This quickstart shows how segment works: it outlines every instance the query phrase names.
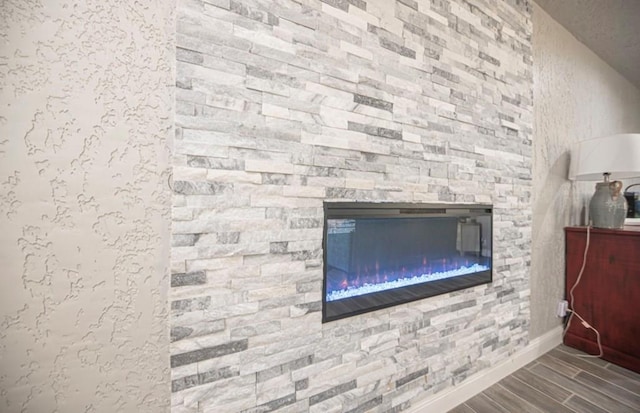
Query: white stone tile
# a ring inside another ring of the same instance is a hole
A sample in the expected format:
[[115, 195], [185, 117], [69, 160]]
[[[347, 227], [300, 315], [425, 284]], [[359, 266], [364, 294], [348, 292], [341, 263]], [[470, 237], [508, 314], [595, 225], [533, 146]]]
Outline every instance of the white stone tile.
[[343, 100], [349, 102], [353, 102], [354, 97], [352, 93], [335, 88], [323, 85], [315, 82], [307, 81], [305, 84], [305, 89], [311, 92], [327, 96], [332, 96]]
[[266, 116], [288, 119], [290, 118], [290, 114], [288, 109], [284, 107], [274, 105], [267, 103], [262, 103], [262, 114]]
[[344, 51], [368, 60], [373, 60], [373, 52], [367, 49], [342, 40], [340, 42], [340, 49]]
[[235, 111], [242, 112], [246, 109], [249, 104], [249, 102], [245, 100], [232, 97], [228, 96], [218, 95], [206, 94], [205, 101], [206, 105], [213, 107], [222, 108]]
[[234, 74], [219, 70], [189, 63], [181, 62], [176, 69], [176, 76], [179, 78], [186, 78], [207, 79], [207, 81], [220, 85], [242, 85], [245, 79], [243, 75]]
[[247, 159], [245, 162], [245, 170], [248, 172], [261, 172], [274, 173], [289, 174], [293, 173], [293, 165], [289, 163], [277, 162], [267, 160]]
[[359, 179], [351, 178], [347, 178], [345, 181], [345, 187], [350, 188], [367, 190], [371, 190], [374, 189], [375, 184], [374, 180]]
[[305, 270], [305, 266], [304, 262], [298, 261], [293, 261], [291, 262], [285, 262], [268, 264], [264, 264], [261, 268], [261, 275], [267, 276], [270, 275], [279, 275], [291, 273], [302, 272]]
[[173, 171], [173, 181], [185, 180], [202, 181], [206, 180], [207, 174], [207, 169], [201, 168], [197, 168], [178, 166], [174, 166]]
[[254, 43], [269, 47], [286, 53], [295, 54], [295, 48], [292, 43], [283, 40], [277, 37], [273, 36], [265, 30], [259, 31], [253, 31], [235, 24], [233, 27], [233, 32], [234, 36], [248, 40]]
[[263, 181], [260, 173], [254, 173], [241, 171], [223, 170], [218, 169], [216, 170], [206, 169], [202, 169], [206, 174], [205, 176], [208, 181], [219, 182], [227, 182], [232, 183], [243, 182], [255, 184], [259, 184]]
[[256, 391], [257, 403], [260, 405], [269, 402], [269, 401], [278, 399], [294, 393], [295, 391], [295, 385], [288, 374], [284, 374], [263, 382], [258, 382], [256, 385]]
[[299, 197], [320, 198], [324, 198], [326, 194], [326, 190], [324, 187], [304, 186], [285, 186], [283, 189], [283, 195], [286, 197]]
[[183, 140], [183, 141], [175, 141], [175, 151], [181, 154], [188, 155], [208, 156], [219, 157], [223, 158], [228, 156], [228, 147], [212, 144], [207, 143], [195, 142]]
[[187, 271], [191, 272], [201, 270], [213, 270], [223, 268], [227, 266], [236, 266], [242, 263], [242, 256], [238, 256], [234, 257], [214, 258], [210, 259], [190, 260], [187, 261]]
[[266, 288], [256, 289], [252, 289], [248, 290], [248, 299], [250, 302], [259, 301], [272, 298], [283, 297], [292, 295], [296, 293], [295, 285], [291, 286], [282, 286]]
[[246, 79], [245, 84], [246, 88], [254, 90], [266, 92], [271, 93], [282, 96], [288, 97], [291, 93], [291, 89], [289, 86], [276, 81], [254, 77], [249, 75]]
[[323, 2], [321, 8], [322, 12], [334, 17], [344, 22], [354, 26], [365, 32], [366, 32], [367, 28], [367, 21], [363, 19], [359, 16], [345, 12], [339, 9], [329, 5]]

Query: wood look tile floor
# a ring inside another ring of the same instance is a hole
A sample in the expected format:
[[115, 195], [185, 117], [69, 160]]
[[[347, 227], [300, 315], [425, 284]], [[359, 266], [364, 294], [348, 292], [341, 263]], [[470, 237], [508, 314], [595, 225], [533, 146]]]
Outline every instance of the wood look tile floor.
[[585, 353], [563, 345], [561, 345], [453, 409], [449, 413], [615, 413], [640, 413], [640, 374], [631, 371], [597, 358], [586, 358], [577, 356]]

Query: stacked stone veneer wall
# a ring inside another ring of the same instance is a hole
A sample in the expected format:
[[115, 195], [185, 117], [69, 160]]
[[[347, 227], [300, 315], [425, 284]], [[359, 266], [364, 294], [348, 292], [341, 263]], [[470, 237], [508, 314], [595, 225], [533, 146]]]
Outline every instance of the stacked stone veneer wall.
[[[472, 374], [492, 366], [525, 345], [528, 339], [531, 214], [531, 139], [532, 133], [531, 12], [528, 0], [393, 1], [333, 0], [271, 1], [185, 0], [178, 5], [176, 116], [171, 307], [172, 410], [176, 412], [200, 411], [381, 412], [405, 410], [419, 399], [460, 382]], [[324, 201], [486, 202], [494, 205], [494, 283], [325, 324], [321, 320], [323, 200]]]

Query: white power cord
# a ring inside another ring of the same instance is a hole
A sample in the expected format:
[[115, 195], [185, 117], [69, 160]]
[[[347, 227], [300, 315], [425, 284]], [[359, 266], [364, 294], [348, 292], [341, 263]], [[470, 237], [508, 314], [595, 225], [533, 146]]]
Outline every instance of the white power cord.
[[590, 242], [590, 225], [587, 225], [586, 241], [582, 265], [576, 281], [570, 290], [569, 295], [570, 300], [569, 303], [569, 310], [570, 314], [563, 332], [563, 337], [565, 336], [569, 328], [574, 315], [580, 319], [582, 325], [586, 328], [593, 330], [596, 334], [597, 342], [599, 351], [599, 355], [577, 355], [580, 357], [595, 357], [597, 358], [602, 357], [603, 353], [600, 337], [600, 333], [581, 316], [574, 310], [574, 291], [580, 282], [585, 268]]

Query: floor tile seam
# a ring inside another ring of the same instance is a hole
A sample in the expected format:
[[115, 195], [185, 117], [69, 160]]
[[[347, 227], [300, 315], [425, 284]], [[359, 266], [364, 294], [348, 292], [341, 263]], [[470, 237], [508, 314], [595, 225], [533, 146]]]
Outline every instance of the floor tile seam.
[[[569, 400], [573, 395], [576, 395], [576, 393], [569, 389], [565, 388], [552, 380], [548, 378], [542, 376], [530, 370], [526, 370], [530, 373], [540, 379], [548, 382], [556, 387], [557, 387], [568, 392], [570, 394], [562, 401], [558, 400], [543, 392], [539, 390], [534, 388], [536, 390], [559, 402], [559, 403], [564, 404], [564, 402]], [[531, 387], [529, 384], [520, 379], [516, 377], [515, 378], [517, 379]]]
[[[556, 363], [558, 363], [567, 367], [567, 370], [577, 370], [579, 371], [572, 375], [566, 374], [562, 374], [566, 377], [568, 377], [572, 379], [583, 370], [568, 363], [556, 357], [547, 352], [544, 356], [554, 359]], [[540, 363], [553, 370], [553, 366], [548, 365], [544, 363], [544, 360], [540, 362]], [[540, 357], [543, 358], [545, 357]]]
[[[575, 397], [574, 396], [581, 399], [586, 402], [598, 408], [604, 412], [606, 412], [613, 413], [611, 412], [605, 408], [585, 398], [578, 394], [575, 394], [571, 397]], [[573, 409], [571, 406], [566, 405], [566, 407]], [[571, 398], [570, 398], [566, 401], [569, 402]]]
[[[547, 378], [533, 371], [531, 371], [531, 373], [539, 377], [543, 378], [552, 383], [556, 386], [560, 388], [565, 390], [573, 395], [578, 395], [579, 397], [579, 394], [572, 390], [566, 387], [561, 384], [550, 378]], [[575, 379], [572, 377], [559, 372], [555, 372], [562, 376], [566, 378], [570, 381], [575, 382]], [[543, 366], [551, 369], [551, 367], [543, 364], [541, 363]], [[566, 399], [568, 400], [571, 396], [570, 396]]]
[[[501, 409], [507, 412], [509, 411], [507, 408], [498, 401], [493, 399], [493, 398], [488, 395], [483, 393], [483, 394], [487, 399], [491, 401], [491, 403], [496, 405]], [[491, 387], [497, 386], [497, 384], [495, 384]]]
[[[492, 399], [486, 392], [487, 391], [482, 391], [484, 392], [480, 393], [480, 397], [484, 397], [488, 402], [488, 404], [496, 406], [506, 412], [508, 412], [508, 410], [503, 406], [495, 400]], [[492, 386], [491, 387], [495, 386], [495, 384]], [[477, 412], [480, 413], [484, 413], [482, 412]]]
[[[560, 346], [557, 347], [552, 350], [557, 350], [571, 356], [587, 362], [591, 365], [596, 367], [598, 371], [599, 370], [604, 370], [615, 377], [615, 378], [625, 382], [627, 381], [631, 381], [640, 385], [640, 373], [637, 378], [631, 377], [614, 370], [616, 368], [620, 368], [622, 367], [610, 362], [606, 362], [604, 366], [593, 362], [589, 360], [589, 358], [580, 357], [578, 353], [574, 353], [567, 351]], [[608, 382], [613, 384], [617, 384], [607, 379], [602, 378], [599, 375], [575, 366], [570, 364], [574, 368], [576, 368], [588, 373], [592, 374]], [[637, 393], [625, 388], [626, 390], [630, 391], [635, 394]], [[553, 355], [549, 353], [549, 356], [553, 357]], [[563, 361], [555, 357], [554, 357], [558, 360]]]
[[[590, 361], [585, 357], [581, 357], [577, 354], [573, 354], [565, 351], [559, 348], [555, 348], [559, 351], [569, 355], [577, 359], [582, 360], [588, 363], [596, 368], [596, 370], [603, 370], [615, 376], [617, 379], [624, 380], [628, 379], [628, 377], [621, 374], [615, 371]], [[599, 377], [608, 382], [612, 382], [601, 377], [600, 376], [582, 368], [566, 362], [553, 356], [553, 354], [549, 354], [550, 356], [555, 358], [558, 360], [562, 361], [566, 364], [572, 365], [572, 367]], [[608, 366], [613, 363], [607, 363]]]
[[[616, 402], [630, 408], [631, 409], [635, 409], [636, 407], [628, 405], [628, 404], [618, 398], [614, 395], [606, 393], [591, 385], [587, 383], [581, 381], [577, 378], [576, 377], [576, 381], [580, 384], [587, 387], [593, 391], [612, 399]], [[608, 410], [603, 406], [601, 406], [598, 404], [589, 400], [589, 401], [605, 410]], [[594, 375], [594, 377], [598, 377], [596, 376]]]
[[483, 412], [478, 412], [478, 411], [474, 409], [465, 402], [465, 403], [462, 404], [465, 406], [471, 411], [475, 413], [481, 413]]
[[583, 371], [583, 373], [588, 374], [601, 380], [624, 391], [626, 393], [628, 393], [635, 396], [640, 396], [640, 393], [638, 393], [622, 386], [614, 382], [612, 382], [603, 378], [598, 376], [598, 375], [585, 371]]
[[[529, 387], [532, 390], [545, 396], [549, 399], [552, 400], [557, 403], [562, 405], [568, 409], [574, 412], [576, 411], [568, 406], [564, 406], [564, 402], [554, 398], [550, 395], [539, 390], [531, 386], [527, 383], [523, 381], [516, 377], [512, 377], [521, 383], [525, 386]], [[565, 401], [575, 394], [575, 393], [572, 392], [568, 390], [571, 394], [565, 399]], [[526, 400], [529, 404], [533, 404], [532, 403]], [[533, 407], [539, 407], [537, 406], [533, 405], [535, 406]], [[537, 376], [540, 377], [542, 376]], [[578, 413], [580, 412], [575, 412]]]
[[611, 371], [619, 375], [623, 376], [626, 380], [630, 380], [636, 383], [640, 384], [640, 373], [637, 373], [631, 370], [625, 369], [626, 370], [625, 374], [615, 370], [618, 369], [624, 369], [623, 367], [615, 365], [616, 364], [610, 363], [609, 362], [607, 369], [609, 371]]
[[[592, 404], [596, 406], [605, 411], [610, 411], [604, 406], [603, 406], [592, 398], [588, 397], [590, 394], [587, 392], [591, 391], [593, 393], [595, 393], [604, 398], [610, 398], [615, 402], [619, 402], [613, 398], [608, 395], [603, 393], [599, 390], [578, 381], [573, 377], [568, 376], [560, 372], [556, 371], [556, 373], [560, 375], [565, 377], [569, 381], [577, 385], [581, 386], [585, 388], [585, 395], [578, 393], [565, 387], [561, 384], [549, 379], [549, 381], [553, 382], [558, 386], [586, 400]], [[545, 367], [550, 368], [549, 366], [544, 365]]]
[[[594, 357], [590, 354], [571, 353], [571, 352], [559, 347], [552, 349], [557, 351], [568, 355], [575, 359], [584, 361], [585, 362], [599, 370], [605, 370], [617, 375], [621, 375], [614, 371], [606, 368], [612, 364], [605, 360], [598, 357]], [[604, 365], [596, 363], [594, 360], [600, 360], [606, 363]], [[574, 367], [579, 369], [584, 370], [584, 369], [580, 367], [574, 366]]]
[[[523, 401], [525, 405], [528, 405], [534, 408], [537, 411], [529, 411], [528, 409], [527, 413], [546, 413], [540, 409], [536, 406], [532, 404], [528, 401], [524, 399], [516, 394], [512, 392], [507, 388], [506, 388], [498, 382], [497, 384], [495, 385], [500, 387], [505, 391], [513, 395], [514, 397]], [[504, 409], [508, 411], [507, 407], [501, 405]]]
[[[611, 363], [597, 357], [584, 357], [587, 356], [591, 356], [591, 355], [577, 350], [573, 353], [571, 350], [567, 350], [567, 346], [563, 347], [562, 345], [552, 349], [569, 355], [573, 357], [579, 358], [579, 359], [587, 362], [590, 364], [600, 367], [605, 368], [605, 366]], [[606, 364], [603, 366], [593, 361], [596, 360], [600, 360]]]

